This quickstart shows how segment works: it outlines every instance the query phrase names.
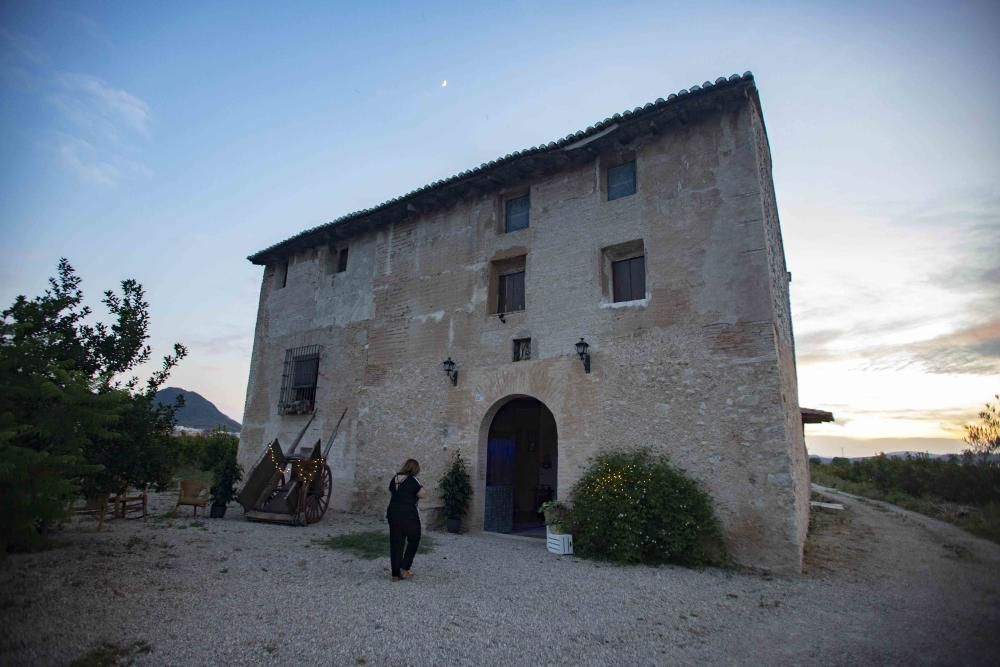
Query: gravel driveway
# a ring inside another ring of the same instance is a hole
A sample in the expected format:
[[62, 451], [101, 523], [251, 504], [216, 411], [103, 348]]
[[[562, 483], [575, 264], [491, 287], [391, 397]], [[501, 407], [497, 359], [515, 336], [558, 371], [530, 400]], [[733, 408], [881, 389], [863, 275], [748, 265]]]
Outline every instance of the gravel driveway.
[[[136, 665], [575, 664], [956, 664], [997, 664], [1000, 659], [1000, 547], [943, 523], [889, 506], [829, 492], [848, 509], [841, 513], [815, 511], [804, 576], [783, 577], [710, 569], [622, 567], [547, 554], [543, 541], [487, 534], [455, 535], [434, 532], [434, 552], [416, 558], [413, 581], [390, 583], [387, 558], [369, 562], [311, 544], [319, 536], [386, 527], [375, 518], [329, 513], [321, 524], [300, 528], [246, 522], [237, 509], [222, 520], [192, 520], [189, 507], [177, 519], [115, 520], [98, 534], [92, 521], [81, 522], [60, 535], [66, 546], [36, 554], [16, 554], [0, 562], [0, 664], [65, 665], [103, 643], [143, 649], [132, 656]], [[174, 496], [154, 497], [153, 513], [162, 515]]]

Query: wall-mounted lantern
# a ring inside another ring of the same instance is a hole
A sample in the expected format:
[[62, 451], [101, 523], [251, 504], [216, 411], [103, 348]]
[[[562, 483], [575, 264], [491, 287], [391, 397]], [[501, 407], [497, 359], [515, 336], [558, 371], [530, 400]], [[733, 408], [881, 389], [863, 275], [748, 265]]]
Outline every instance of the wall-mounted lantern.
[[588, 352], [589, 344], [581, 337], [579, 342], [575, 344], [576, 351], [584, 365], [585, 373], [590, 373], [590, 356]]
[[452, 382], [453, 386], [457, 386], [457, 382], [458, 372], [455, 367], [456, 365], [454, 361], [449, 356], [443, 363], [443, 367], [444, 371], [449, 378]]

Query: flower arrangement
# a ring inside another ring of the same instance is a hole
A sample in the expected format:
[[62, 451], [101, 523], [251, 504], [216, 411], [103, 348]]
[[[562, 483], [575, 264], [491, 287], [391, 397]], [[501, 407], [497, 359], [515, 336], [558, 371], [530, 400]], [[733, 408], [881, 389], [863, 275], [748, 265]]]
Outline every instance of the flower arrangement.
[[569, 532], [571, 523], [570, 508], [563, 503], [556, 501], [547, 501], [540, 506], [539, 511], [545, 514], [545, 522], [551, 533], [560, 534], [566, 534]]

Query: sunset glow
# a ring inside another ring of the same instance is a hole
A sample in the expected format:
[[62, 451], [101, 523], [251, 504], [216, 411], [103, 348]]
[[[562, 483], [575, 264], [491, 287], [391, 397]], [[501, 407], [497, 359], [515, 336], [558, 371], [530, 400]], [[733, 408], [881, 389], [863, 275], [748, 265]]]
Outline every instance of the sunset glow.
[[774, 178], [791, 284], [801, 405], [834, 412], [837, 422], [806, 427], [810, 452], [866, 454], [888, 448], [959, 452], [963, 427], [1000, 388], [1000, 52], [998, 4], [972, 2], [943, 5], [899, 3], [801, 8], [787, 3], [717, 6], [713, 14], [671, 3], [531, 5], [471, 10], [405, 6], [349, 10], [322, 3], [291, 17], [266, 4], [234, 21], [223, 5], [6, 3], [0, 15], [0, 141], [5, 148], [0, 179], [0, 301], [40, 293], [63, 255], [76, 267], [91, 300], [130, 276], [145, 285], [152, 311], [154, 355], [182, 340], [192, 351], [168, 383], [199, 392], [241, 421], [261, 275], [244, 257], [290, 235], [528, 146], [547, 142], [695, 83], [752, 69], [759, 86], [774, 163]]

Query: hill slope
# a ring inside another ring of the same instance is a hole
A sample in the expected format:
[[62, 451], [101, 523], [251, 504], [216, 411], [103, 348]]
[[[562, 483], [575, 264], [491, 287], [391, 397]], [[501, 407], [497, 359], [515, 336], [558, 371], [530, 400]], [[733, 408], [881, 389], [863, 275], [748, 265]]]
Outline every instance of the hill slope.
[[177, 412], [177, 425], [191, 428], [208, 429], [222, 426], [226, 431], [237, 432], [241, 430], [241, 424], [225, 415], [212, 403], [196, 392], [173, 387], [168, 387], [158, 391], [156, 397], [157, 403], [172, 404], [178, 395], [184, 395], [185, 406]]

